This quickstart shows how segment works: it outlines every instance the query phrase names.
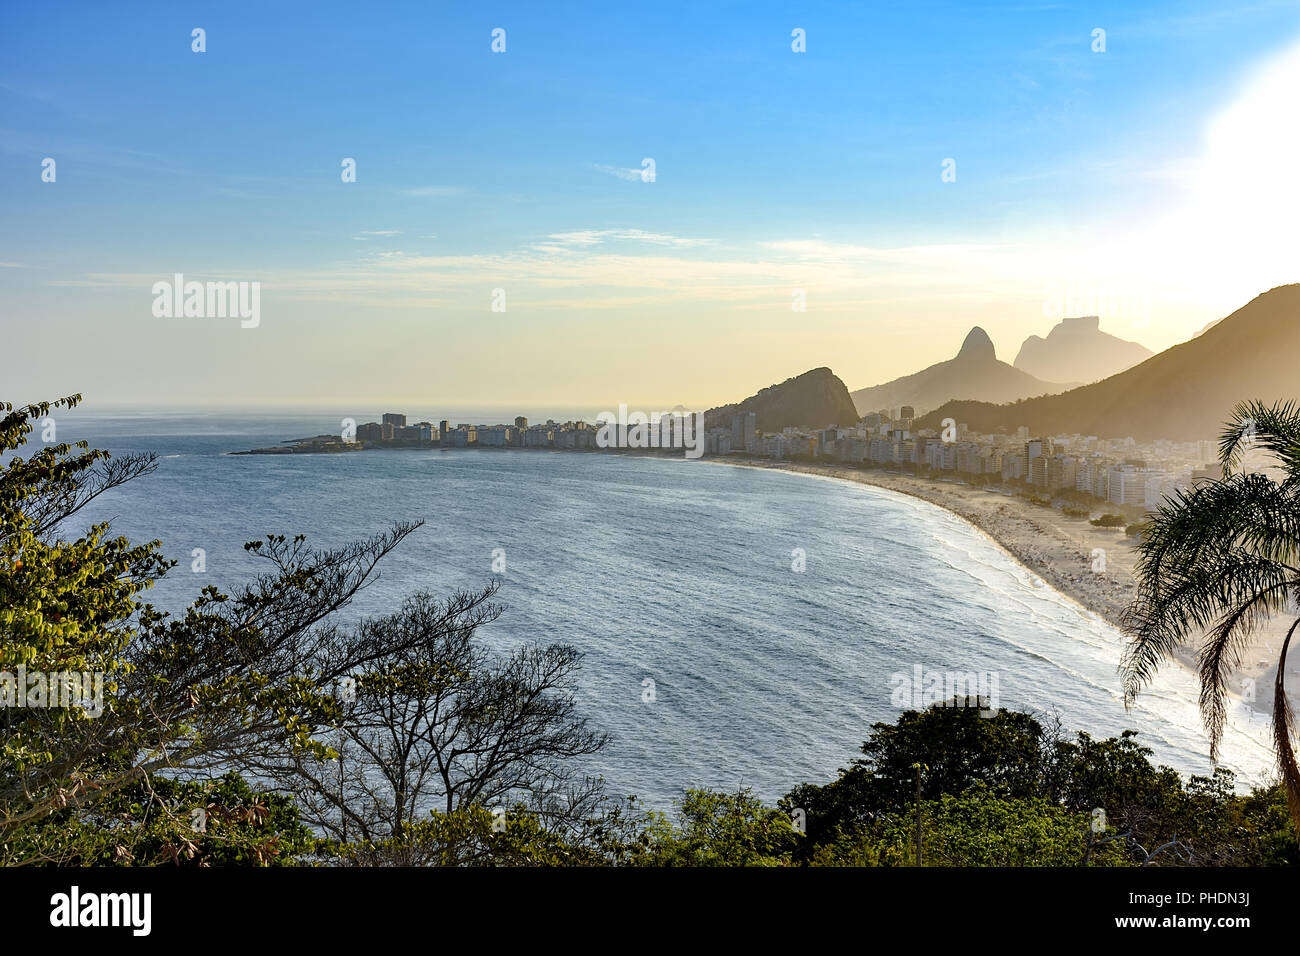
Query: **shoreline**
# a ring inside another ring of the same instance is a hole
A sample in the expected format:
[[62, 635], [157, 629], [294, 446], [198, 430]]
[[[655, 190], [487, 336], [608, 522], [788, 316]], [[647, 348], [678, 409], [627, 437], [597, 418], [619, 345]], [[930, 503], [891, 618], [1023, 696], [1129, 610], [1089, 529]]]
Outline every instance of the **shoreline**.
[[[960, 482], [929, 479], [881, 469], [868, 471], [833, 465], [820, 465], [794, 462], [768, 463], [761, 460], [725, 461], [714, 457], [713, 462], [743, 467], [785, 471], [866, 485], [928, 502], [963, 520], [1071, 602], [1119, 629], [1122, 609], [1130, 602], [1135, 585], [1131, 559], [1117, 564], [1115, 551], [1128, 545], [1120, 529], [1097, 529], [1083, 519], [1069, 519], [1052, 509], [1043, 508], [1014, 495], [988, 489], [978, 489]], [[1106, 547], [1106, 573], [1093, 572], [1091, 548], [1083, 550], [1084, 541], [1067, 536], [1046, 545], [1060, 545], [1065, 554], [1056, 554], [1057, 548], [1034, 547], [1016, 534], [1028, 532], [1050, 538], [1051, 532], [1063, 533], [1044, 524], [1054, 516], [1058, 521], [1079, 523], [1081, 531], [1092, 532], [1091, 547]], [[1052, 557], [1067, 559], [1078, 565], [1076, 573], [1068, 573], [1051, 562]], [[1098, 589], [1097, 585], [1107, 583], [1112, 587]]]
[[[1068, 517], [1056, 509], [1034, 504], [1018, 496], [958, 482], [930, 479], [882, 469], [864, 469], [797, 462], [711, 457], [708, 461], [729, 466], [782, 471], [865, 485], [901, 494], [932, 504], [968, 523], [1067, 600], [1122, 631], [1119, 618], [1136, 593], [1136, 552], [1122, 529], [1093, 527], [1087, 519]], [[1275, 664], [1289, 621], [1274, 617], [1257, 630], [1230, 682], [1230, 697], [1264, 716], [1271, 715]], [[1176, 649], [1172, 659], [1199, 680], [1197, 653], [1198, 639]], [[1300, 655], [1291, 655], [1286, 677], [1300, 680]], [[1093, 571], [1095, 548], [1104, 552], [1105, 571]]]

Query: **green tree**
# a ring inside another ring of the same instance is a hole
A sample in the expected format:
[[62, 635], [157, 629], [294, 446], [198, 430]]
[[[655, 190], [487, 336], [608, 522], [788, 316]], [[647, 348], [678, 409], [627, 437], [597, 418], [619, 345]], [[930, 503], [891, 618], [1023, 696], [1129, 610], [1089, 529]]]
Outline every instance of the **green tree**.
[[472, 807], [496, 809], [523, 803], [557, 832], [583, 824], [601, 802], [603, 784], [573, 771], [572, 759], [596, 753], [607, 744], [607, 736], [590, 730], [575, 701], [575, 681], [582, 654], [564, 645], [525, 645], [504, 656], [492, 655], [478, 639], [477, 629], [499, 616], [500, 608], [489, 602], [495, 585], [477, 593], [456, 595], [442, 603], [423, 593], [410, 597], [397, 612], [370, 620], [362, 626], [378, 646], [391, 642], [390, 633], [417, 635], [419, 639], [351, 683], [341, 701], [342, 717], [330, 740], [340, 759], [321, 760], [309, 754], [275, 752], [251, 761], [260, 776], [297, 795], [304, 819], [334, 838], [378, 842], [397, 838], [435, 805], [446, 814]]
[[[1238, 796], [1232, 774], [1226, 770], [1184, 781], [1174, 769], [1151, 763], [1151, 749], [1141, 745], [1134, 730], [1102, 740], [1081, 732], [1071, 739], [1062, 734], [1058, 721], [1009, 712], [985, 719], [975, 711], [936, 705], [925, 712], [905, 712], [895, 724], [876, 724], [862, 749], [867, 757], [840, 771], [838, 778], [824, 784], [801, 783], [777, 804], [786, 814], [802, 809], [808, 837], [796, 846], [793, 859], [803, 863], [835, 862], [868, 865], [911, 864], [915, 817], [915, 764], [922, 763], [923, 828], [928, 845], [935, 802], [978, 792], [980, 801], [999, 801], [1010, 817], [1042, 816], [1035, 802], [1061, 810], [1049, 824], [1071, 830], [1068, 843], [1081, 853], [1077, 860], [1055, 854], [1061, 865], [1082, 862], [1082, 835], [1093, 810], [1102, 808], [1117, 840], [1109, 851], [1141, 863], [1147, 852], [1178, 839], [1179, 852], [1158, 855], [1156, 864], [1231, 865], [1291, 862], [1298, 851], [1284, 814], [1279, 832], [1280, 786]], [[958, 828], [947, 834], [946, 858], [956, 860], [964, 854]], [[889, 819], [897, 834], [884, 841], [881, 822]], [[967, 836], [976, 843], [994, 838], [972, 830]], [[972, 812], [991, 813], [995, 810], [972, 803]], [[970, 848], [970, 866], [979, 856]]]
[[[170, 828], [177, 842], [158, 845], [158, 852], [191, 859], [190, 811], [205, 808], [199, 791], [174, 789], [183, 782], [206, 786], [212, 774], [336, 758], [328, 734], [345, 717], [340, 684], [382, 688], [395, 698], [418, 698], [429, 690], [430, 670], [410, 667], [430, 633], [427, 628], [383, 626], [371, 618], [345, 628], [336, 617], [372, 578], [377, 563], [419, 525], [398, 524], [389, 532], [332, 550], [312, 550], [303, 539], [272, 535], [244, 546], [270, 569], [228, 595], [209, 586], [176, 618], [138, 600], [169, 567], [156, 542], [139, 546], [108, 536], [108, 525], [96, 525], [75, 537], [66, 526], [88, 501], [154, 467], [152, 456], [116, 459], [81, 445], [47, 445], [28, 457], [14, 454], [0, 470], [0, 669], [102, 674], [102, 713], [78, 698], [53, 706], [8, 706], [0, 730], [0, 863], [59, 862], [97, 858], [96, 832], [134, 821], [137, 839], [119, 833], [115, 845], [129, 849]], [[73, 408], [80, 398], [12, 409], [0, 420], [0, 453], [22, 450], [36, 423], [54, 408]], [[438, 626], [449, 632], [469, 633], [482, 621], [473, 615], [485, 593], [452, 596]], [[482, 755], [492, 752], [493, 741], [484, 733], [472, 744]], [[137, 805], [149, 807], [146, 820], [131, 809]]]
[[457, 867], [506, 866], [589, 866], [606, 864], [606, 859], [595, 847], [571, 842], [519, 805], [502, 814], [478, 805], [469, 805], [447, 812], [433, 810], [427, 819], [404, 824], [395, 834], [379, 840], [362, 840], [340, 846], [337, 857], [343, 864], [362, 866], [453, 866]]
[[915, 804], [915, 764], [923, 764], [922, 799], [936, 799], [944, 794], [959, 794], [981, 783], [1002, 797], [1027, 797], [1040, 793], [1051, 742], [1040, 722], [1026, 713], [1002, 710], [986, 718], [976, 707], [935, 705], [922, 711], [906, 710], [894, 724], [876, 723], [861, 749], [864, 757], [841, 771], [837, 779], [823, 785], [805, 783], [794, 788], [779, 804], [788, 814], [802, 809], [806, 820], [808, 847], [833, 838], [836, 833], [851, 831], [884, 815]]
[[[1131, 702], [1178, 647], [1204, 633], [1199, 653], [1202, 716], [1209, 735], [1211, 757], [1217, 757], [1222, 739], [1231, 674], [1262, 620], [1288, 612], [1300, 598], [1300, 415], [1294, 403], [1268, 405], [1254, 400], [1236, 406], [1219, 442], [1223, 479], [1202, 482], [1166, 501], [1153, 515], [1141, 541], [1137, 565], [1138, 593], [1123, 621], [1131, 636], [1123, 661], [1126, 701]], [[1278, 655], [1272, 715], [1274, 747], [1293, 818], [1300, 828], [1300, 774], [1293, 743], [1294, 723], [1284, 684], [1286, 658], [1290, 641], [1300, 621], [1298, 617], [1289, 629]], [[1267, 451], [1280, 468], [1280, 478], [1239, 469], [1244, 455], [1255, 446]]]
[[[1090, 820], [1089, 813], [1073, 811], [1041, 798], [1001, 799], [988, 788], [978, 784], [960, 795], [947, 794], [922, 803], [923, 862], [932, 866], [1079, 866], [1087, 848]], [[835, 865], [909, 866], [914, 864], [915, 816], [910, 811], [889, 813], [854, 831], [836, 834], [835, 839], [816, 849], [810, 856], [811, 865]], [[1129, 862], [1123, 843], [1108, 844], [1093, 853], [1092, 865], [1123, 865]]]
[[705, 789], [689, 789], [678, 803], [676, 826], [656, 829], [650, 852], [641, 862], [659, 866], [773, 866], [787, 864], [800, 838], [789, 815], [776, 808], [766, 807], [747, 787], [733, 792]]

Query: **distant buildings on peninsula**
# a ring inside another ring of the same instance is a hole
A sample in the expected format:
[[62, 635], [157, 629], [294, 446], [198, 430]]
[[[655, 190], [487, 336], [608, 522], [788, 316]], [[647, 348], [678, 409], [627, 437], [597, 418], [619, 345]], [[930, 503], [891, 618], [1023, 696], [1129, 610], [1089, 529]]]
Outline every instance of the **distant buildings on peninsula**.
[[513, 423], [483, 424], [458, 423], [454, 425], [448, 420], [442, 420], [435, 424], [426, 420], [408, 426], [405, 414], [385, 412], [380, 422], [370, 422], [357, 426], [355, 440], [368, 446], [395, 447], [428, 445], [436, 447], [459, 448], [475, 447], [558, 448], [568, 450], [596, 450], [594, 425], [581, 421], [557, 422], [549, 420], [544, 424], [530, 425], [526, 417], [520, 416], [513, 419]]
[[[755, 412], [742, 411], [704, 431], [704, 454], [716, 456], [741, 456], [812, 461], [856, 467], [885, 467], [938, 476], [945, 473], [974, 484], [994, 484], [1040, 492], [1047, 497], [1079, 495], [1121, 506], [1152, 509], [1173, 491], [1190, 487], [1197, 478], [1217, 476], [1215, 443], [1209, 441], [1185, 442], [1157, 441], [1139, 444], [1133, 438], [1109, 439], [1080, 435], [1031, 436], [1023, 426], [1014, 434], [978, 434], [957, 423], [941, 432], [913, 429], [914, 408], [904, 406], [867, 414], [851, 427], [785, 428], [778, 433], [760, 431]], [[410, 425], [403, 413], [384, 413], [379, 421], [355, 426], [355, 435], [321, 435], [253, 453], [272, 454], [354, 451], [366, 448], [514, 448], [598, 451], [597, 426], [583, 421], [532, 423], [520, 415], [510, 423], [482, 424], [420, 421]]]

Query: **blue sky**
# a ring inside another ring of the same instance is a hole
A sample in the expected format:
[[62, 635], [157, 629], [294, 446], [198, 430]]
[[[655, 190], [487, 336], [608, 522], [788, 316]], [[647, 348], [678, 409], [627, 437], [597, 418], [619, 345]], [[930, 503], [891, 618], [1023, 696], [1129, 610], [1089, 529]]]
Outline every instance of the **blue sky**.
[[[1158, 4], [522, 4], [317, 4], [6, 6], [0, 14], [0, 270], [7, 335], [37, 360], [4, 372], [18, 401], [78, 389], [103, 402], [171, 399], [181, 403], [454, 398], [462, 404], [730, 400], [815, 365], [830, 365], [855, 389], [951, 356], [969, 326], [983, 323], [1008, 362], [1024, 336], [1049, 329], [1044, 289], [1068, 286], [1083, 305], [1101, 301], [1104, 329], [1161, 349], [1288, 276], [1241, 267], [1208, 283], [1178, 255], [1134, 279], [1095, 251], [1177, 212], [1215, 117], [1250, 95], [1252, 78], [1300, 40], [1300, 10], [1294, 3], [1214, 4]], [[181, 272], [199, 279], [262, 281], [264, 320], [257, 330], [215, 320], [159, 320], [149, 313], [151, 282]], [[791, 288], [806, 289], [808, 312], [791, 314]], [[356, 158], [357, 183], [340, 182], [342, 158]], [[492, 288], [508, 292], [505, 314], [488, 310]], [[57, 182], [40, 181], [42, 158], [57, 159]], [[206, 53], [191, 52], [191, 28], [206, 30]], [[942, 160], [956, 159], [957, 182], [940, 182]], [[793, 28], [806, 30], [807, 53], [791, 52]], [[506, 29], [506, 53], [490, 51], [494, 27]], [[637, 176], [643, 157], [655, 159], [655, 182]], [[1094, 28], [1106, 30], [1106, 52], [1092, 51]]]

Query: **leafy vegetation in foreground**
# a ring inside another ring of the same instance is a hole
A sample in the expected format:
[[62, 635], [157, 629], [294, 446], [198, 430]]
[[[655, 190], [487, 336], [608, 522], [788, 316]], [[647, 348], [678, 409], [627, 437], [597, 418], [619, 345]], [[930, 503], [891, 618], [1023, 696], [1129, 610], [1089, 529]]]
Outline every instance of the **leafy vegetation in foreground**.
[[[510, 814], [501, 832], [493, 832], [492, 815], [482, 808], [432, 816], [383, 846], [340, 849], [349, 862], [368, 864], [727, 866], [906, 866], [916, 865], [916, 765], [921, 764], [921, 858], [923, 865], [956, 866], [1296, 865], [1300, 855], [1281, 786], [1237, 794], [1228, 770], [1184, 781], [1174, 769], [1154, 765], [1132, 731], [1099, 741], [1082, 732], [1070, 739], [1027, 714], [1005, 711], [986, 719], [976, 709], [937, 706], [925, 711], [908, 711], [894, 724], [877, 723], [863, 746], [863, 757], [826, 784], [802, 784], [772, 807], [748, 792], [686, 791], [672, 816], [641, 811], [633, 804], [589, 821], [583, 834], [560, 840], [526, 813]], [[1093, 835], [1094, 810], [1105, 810], [1105, 829]]]

